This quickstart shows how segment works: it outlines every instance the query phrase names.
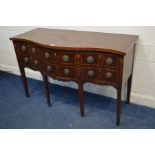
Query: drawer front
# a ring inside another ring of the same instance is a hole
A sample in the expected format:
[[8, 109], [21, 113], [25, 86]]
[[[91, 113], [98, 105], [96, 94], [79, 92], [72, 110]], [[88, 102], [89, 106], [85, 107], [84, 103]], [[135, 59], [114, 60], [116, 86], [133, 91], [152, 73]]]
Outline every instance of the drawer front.
[[82, 70], [82, 76], [83, 80], [85, 80], [88, 81], [86, 80], [91, 81], [96, 81], [100, 79], [102, 74], [102, 68], [90, 67], [83, 67]]
[[60, 52], [59, 57], [59, 63], [62, 64], [67, 64], [65, 65], [69, 64], [74, 65], [76, 64], [76, 54], [69, 52]]
[[21, 42], [17, 44], [16, 43], [15, 47], [18, 59], [19, 59], [20, 64], [24, 66], [25, 67], [27, 67], [37, 71], [42, 71], [42, 49], [38, 46], [30, 44], [26, 44], [26, 43]]
[[68, 80], [76, 80], [77, 78], [77, 73], [75, 67], [67, 66], [59, 66], [59, 74], [60, 78], [62, 78]]
[[117, 71], [109, 69], [102, 67], [97, 68], [93, 67], [84, 67], [80, 70], [82, 70], [82, 77], [84, 81], [89, 81], [87, 82], [91, 81], [89, 82], [93, 81], [94, 83], [96, 80], [96, 82], [100, 81], [102, 82], [106, 82], [110, 84], [111, 83], [117, 84], [118, 81], [117, 78], [118, 80], [117, 75], [118, 75]]
[[36, 45], [32, 44], [24, 43], [25, 42], [20, 42], [16, 44], [15, 47], [17, 54], [24, 55], [39, 55], [42, 56], [40, 54], [42, 53], [40, 52], [42, 49], [42, 48]]
[[20, 65], [21, 64], [25, 67], [27, 67], [37, 71], [42, 71], [42, 62], [40, 58], [33, 56], [34, 57], [30, 56], [20, 56], [22, 55], [18, 56], [20, 61]]
[[45, 63], [44, 62], [43, 69], [44, 74], [54, 77], [58, 76], [58, 73], [56, 65], [54, 65], [49, 63]]
[[82, 65], [95, 65], [99, 64], [99, 66], [102, 62], [102, 55], [100, 54], [96, 54], [90, 53], [88, 54], [82, 54], [82, 61], [81, 59], [82, 63], [81, 61]]
[[83, 65], [87, 65], [92, 66], [90, 65], [94, 66], [93, 65], [103, 66], [111, 68], [116, 69], [119, 67], [119, 57], [117, 55], [104, 53], [89, 53], [85, 54], [81, 54], [82, 58], [81, 59], [81, 64]]

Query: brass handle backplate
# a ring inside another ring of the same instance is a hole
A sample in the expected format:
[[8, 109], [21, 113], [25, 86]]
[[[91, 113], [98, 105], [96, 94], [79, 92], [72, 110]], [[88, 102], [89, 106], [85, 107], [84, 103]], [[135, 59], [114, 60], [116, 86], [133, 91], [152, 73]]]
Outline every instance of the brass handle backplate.
[[89, 70], [87, 74], [89, 77], [94, 77], [95, 75], [95, 71], [93, 70]]
[[34, 60], [34, 64], [37, 65], [38, 64], [38, 60]]
[[90, 56], [88, 57], [87, 58], [87, 62], [90, 63], [94, 63], [95, 60], [94, 57]]
[[26, 47], [27, 46], [23, 45], [21, 47], [22, 52], [26, 52]]
[[47, 52], [45, 52], [45, 57], [47, 60], [50, 56], [51, 55]]
[[63, 57], [63, 61], [66, 62], [68, 62], [70, 58], [69, 57], [68, 55], [64, 55]]
[[113, 59], [109, 57], [109, 58], [106, 59], [106, 64], [108, 65], [112, 65], [113, 63]]
[[32, 48], [32, 53], [34, 54], [36, 52], [36, 48]]
[[47, 65], [47, 67], [46, 67], [48, 72], [50, 72], [52, 69], [51, 65]]
[[71, 71], [68, 69], [64, 69], [64, 74], [66, 75], [70, 75]]
[[107, 72], [106, 75], [106, 76], [107, 79], [111, 79], [112, 77], [112, 73], [111, 72]]
[[24, 62], [28, 62], [29, 61], [28, 57], [24, 57]]

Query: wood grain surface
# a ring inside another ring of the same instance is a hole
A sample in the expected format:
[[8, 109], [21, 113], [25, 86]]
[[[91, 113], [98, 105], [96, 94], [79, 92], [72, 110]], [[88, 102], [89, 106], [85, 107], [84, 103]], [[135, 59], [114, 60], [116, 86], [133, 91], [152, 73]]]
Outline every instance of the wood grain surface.
[[33, 30], [32, 30], [14, 37], [10, 38], [12, 40], [21, 40], [35, 43], [39, 45], [45, 46], [51, 48], [69, 50], [73, 50], [73, 53], [76, 50], [84, 51], [88, 51], [92, 50], [95, 51], [99, 51], [110, 52], [115, 54], [126, 55], [130, 50], [136, 42], [138, 38], [139, 37], [135, 35], [117, 34], [110, 33], [92, 32], [79, 31], [67, 30], [38, 28]]

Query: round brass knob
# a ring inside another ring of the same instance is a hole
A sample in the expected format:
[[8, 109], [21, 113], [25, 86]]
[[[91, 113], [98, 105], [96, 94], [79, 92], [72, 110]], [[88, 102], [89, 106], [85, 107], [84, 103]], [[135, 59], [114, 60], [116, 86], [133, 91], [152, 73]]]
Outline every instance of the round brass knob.
[[113, 59], [111, 58], [107, 58], [106, 61], [107, 66], [108, 65], [112, 65], [113, 63]]
[[33, 54], [37, 51], [36, 50], [35, 48], [32, 48], [32, 52]]
[[28, 57], [24, 57], [24, 62], [28, 62], [29, 58], [28, 60]]
[[87, 74], [90, 78], [91, 77], [95, 76], [95, 71], [91, 70], [89, 70]]
[[66, 75], [70, 75], [70, 72], [72, 72], [68, 69], [64, 69], [64, 74]]
[[47, 67], [46, 67], [48, 72], [50, 72], [52, 69], [51, 65], [47, 65]]
[[45, 57], [47, 60], [50, 56], [51, 55], [47, 52], [45, 52]]
[[107, 72], [106, 75], [106, 76], [107, 79], [111, 79], [112, 77], [112, 73], [111, 72]]
[[38, 61], [36, 60], [34, 60], [34, 64], [37, 65], [38, 63]]
[[94, 63], [95, 60], [94, 57], [90, 56], [88, 57], [87, 58], [87, 62], [90, 63]]
[[22, 52], [25, 52], [26, 51], [26, 47], [27, 46], [23, 45], [21, 47]]
[[68, 62], [70, 58], [69, 57], [68, 55], [64, 55], [63, 57], [63, 61], [66, 62]]

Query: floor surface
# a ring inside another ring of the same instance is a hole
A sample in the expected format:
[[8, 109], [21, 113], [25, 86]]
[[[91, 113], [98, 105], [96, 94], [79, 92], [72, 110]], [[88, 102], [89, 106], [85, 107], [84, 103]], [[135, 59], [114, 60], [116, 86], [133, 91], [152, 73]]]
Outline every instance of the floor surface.
[[131, 128], [136, 129], [155, 128], [155, 109], [150, 108], [134, 104], [127, 105], [125, 102], [123, 102], [121, 119], [121, 123], [118, 128], [115, 124], [115, 120], [116, 100], [109, 98], [97, 95], [90, 93], [85, 93], [85, 117], [83, 118], [80, 117], [79, 107], [78, 96], [77, 90], [69, 88], [56, 85], [50, 84], [50, 95], [52, 103], [52, 108], [47, 106], [44, 92], [43, 83], [39, 81], [31, 79], [28, 79], [29, 88], [30, 92], [30, 98], [26, 98], [24, 92], [20, 77], [18, 76], [2, 72], [0, 72], [0, 128], [3, 129], [108, 129], [115, 129], [124, 128], [126, 129]]

